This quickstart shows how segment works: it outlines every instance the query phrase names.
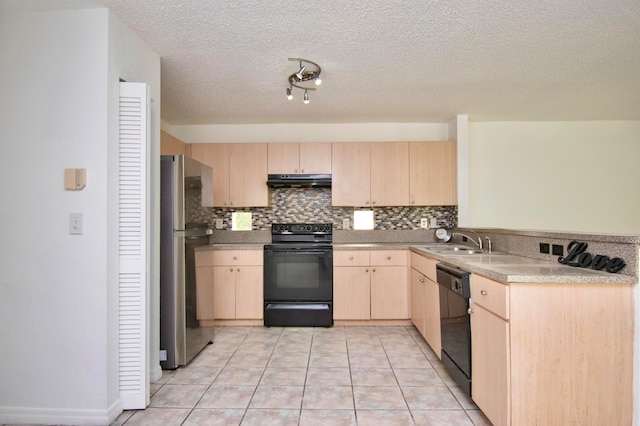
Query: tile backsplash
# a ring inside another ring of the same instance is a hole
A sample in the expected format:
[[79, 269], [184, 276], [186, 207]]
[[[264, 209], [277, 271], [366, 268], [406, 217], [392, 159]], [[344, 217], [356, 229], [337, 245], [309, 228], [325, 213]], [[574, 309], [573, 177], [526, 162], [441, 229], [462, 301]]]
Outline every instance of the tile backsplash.
[[[331, 188], [273, 188], [272, 193], [272, 206], [267, 208], [215, 208], [197, 207], [201, 204], [198, 192], [191, 190], [186, 202], [190, 204], [192, 216], [186, 219], [190, 222], [209, 223], [211, 227], [215, 228], [216, 219], [222, 219], [225, 231], [231, 229], [231, 213], [238, 211], [252, 212], [253, 222], [253, 230], [269, 230], [272, 223], [291, 223], [295, 222], [306, 223], [333, 223], [334, 229], [342, 230], [343, 219], [347, 218], [352, 225], [354, 210], [362, 210], [363, 208], [331, 207]], [[435, 218], [438, 226], [451, 228], [457, 226], [457, 206], [423, 206], [419, 207], [374, 207], [375, 229], [380, 230], [409, 230], [420, 229], [420, 218]]]

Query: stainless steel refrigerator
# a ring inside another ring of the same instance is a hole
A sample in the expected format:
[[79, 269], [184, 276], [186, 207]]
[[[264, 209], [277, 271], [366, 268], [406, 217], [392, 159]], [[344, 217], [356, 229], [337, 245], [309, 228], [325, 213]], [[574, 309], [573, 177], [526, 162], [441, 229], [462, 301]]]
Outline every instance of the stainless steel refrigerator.
[[196, 247], [209, 244], [212, 231], [208, 224], [207, 212], [202, 205], [211, 205], [212, 195], [212, 168], [182, 155], [162, 155], [161, 160], [161, 172], [160, 293], [160, 361], [162, 369], [174, 369], [191, 361], [205, 346], [213, 341], [213, 327], [201, 327], [197, 316], [197, 293], [195, 274], [195, 260], [194, 251]]

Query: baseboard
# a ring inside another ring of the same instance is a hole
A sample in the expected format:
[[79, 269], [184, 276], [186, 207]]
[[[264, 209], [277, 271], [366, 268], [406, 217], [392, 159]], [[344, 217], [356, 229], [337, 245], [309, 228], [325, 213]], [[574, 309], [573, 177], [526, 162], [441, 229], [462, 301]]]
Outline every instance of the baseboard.
[[108, 408], [104, 410], [78, 409], [37, 408], [35, 407], [12, 407], [0, 406], [0, 424], [16, 423], [17, 424], [45, 424], [68, 425], [110, 425], [122, 412], [122, 404], [119, 399]]
[[150, 383], [154, 383], [161, 379], [162, 375], [162, 369], [160, 365], [159, 364], [152, 368], [151, 367], [150, 376]]

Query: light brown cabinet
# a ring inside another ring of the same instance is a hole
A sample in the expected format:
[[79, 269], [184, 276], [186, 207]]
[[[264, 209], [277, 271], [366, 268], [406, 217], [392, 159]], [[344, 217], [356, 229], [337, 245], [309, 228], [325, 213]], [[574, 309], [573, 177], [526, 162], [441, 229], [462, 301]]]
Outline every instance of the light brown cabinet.
[[332, 147], [332, 205], [337, 206], [397, 206], [409, 204], [409, 159], [408, 142], [380, 143], [334, 143]]
[[198, 143], [191, 145], [191, 157], [212, 167], [214, 183], [213, 190], [213, 202], [215, 207], [268, 207], [271, 201], [269, 188], [266, 184], [267, 170], [267, 143], [217, 144]]
[[441, 358], [440, 304], [439, 293], [436, 275], [436, 266], [437, 262], [433, 259], [422, 256], [415, 253], [411, 253], [410, 264], [411, 262], [411, 298], [412, 308], [411, 315], [412, 321], [437, 356]]
[[452, 141], [436, 141], [434, 142], [409, 142], [409, 149], [410, 169], [409, 188], [410, 205], [457, 205], [457, 170], [456, 143]]
[[407, 276], [408, 272], [407, 250], [377, 250], [370, 252], [371, 274], [371, 319], [408, 319], [410, 310], [409, 301], [409, 285]]
[[409, 319], [409, 298], [407, 274], [407, 255], [405, 250], [375, 251], [358, 250], [354, 251], [334, 251], [334, 319], [341, 320], [400, 319]]
[[196, 282], [198, 298], [203, 294], [203, 301], [198, 300], [198, 318], [200, 319], [201, 306], [206, 319], [263, 319], [263, 255], [261, 250], [204, 250], [196, 252]]
[[331, 174], [331, 143], [268, 143], [268, 174]]
[[211, 251], [195, 251], [196, 279], [196, 316], [199, 321], [214, 321], [214, 299], [213, 276], [213, 257]]
[[632, 424], [633, 325], [632, 286], [625, 284], [571, 283], [501, 283], [473, 273], [471, 277], [472, 389], [472, 398], [494, 425], [577, 424]]

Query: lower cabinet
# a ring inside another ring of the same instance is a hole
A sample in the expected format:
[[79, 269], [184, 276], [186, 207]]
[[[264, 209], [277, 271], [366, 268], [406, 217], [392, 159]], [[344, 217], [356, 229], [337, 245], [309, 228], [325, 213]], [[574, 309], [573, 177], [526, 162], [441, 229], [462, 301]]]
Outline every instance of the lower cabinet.
[[472, 310], [472, 325], [471, 329], [472, 341], [472, 389], [473, 399], [477, 405], [491, 421], [496, 426], [509, 425], [509, 374], [510, 370], [509, 363], [509, 326], [508, 322], [475, 303]]
[[495, 426], [512, 425], [632, 425], [633, 395], [633, 286], [629, 284], [577, 283], [501, 283], [476, 274], [471, 275], [472, 399]]
[[433, 259], [422, 256], [415, 253], [411, 253], [411, 318], [413, 323], [429, 345], [439, 358], [441, 357], [440, 305], [439, 294], [439, 288], [436, 282], [436, 266], [437, 262]]
[[334, 319], [340, 320], [403, 319], [409, 319], [409, 295], [407, 273], [407, 250], [380, 250], [370, 251], [364, 250], [342, 251], [334, 251]]
[[[198, 319], [263, 319], [263, 252], [259, 250], [210, 250], [196, 252], [196, 279], [198, 295]], [[201, 311], [207, 318], [200, 316]], [[201, 295], [204, 295], [202, 303], [200, 299]]]

